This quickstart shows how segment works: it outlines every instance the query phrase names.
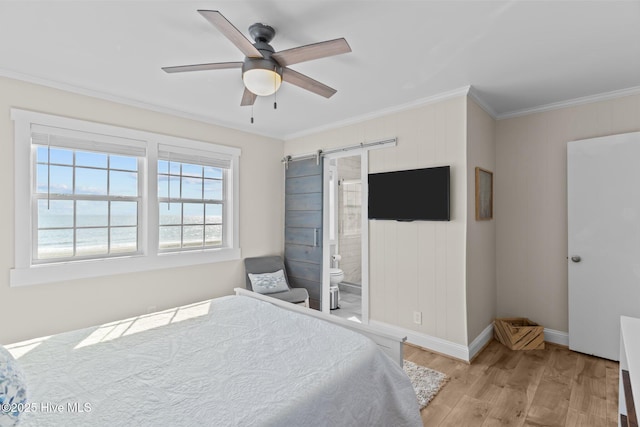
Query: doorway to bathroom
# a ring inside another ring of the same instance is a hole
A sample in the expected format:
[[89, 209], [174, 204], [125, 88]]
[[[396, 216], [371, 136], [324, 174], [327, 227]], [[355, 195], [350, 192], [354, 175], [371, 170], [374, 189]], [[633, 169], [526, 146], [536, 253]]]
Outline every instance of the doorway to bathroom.
[[346, 153], [339, 153], [325, 156], [325, 218], [326, 222], [325, 235], [326, 261], [324, 277], [328, 277], [327, 293], [325, 296], [330, 314], [361, 323], [368, 323], [368, 291], [366, 253], [368, 249], [366, 214], [362, 214], [366, 205], [365, 192], [367, 172], [365, 151], [359, 151]]

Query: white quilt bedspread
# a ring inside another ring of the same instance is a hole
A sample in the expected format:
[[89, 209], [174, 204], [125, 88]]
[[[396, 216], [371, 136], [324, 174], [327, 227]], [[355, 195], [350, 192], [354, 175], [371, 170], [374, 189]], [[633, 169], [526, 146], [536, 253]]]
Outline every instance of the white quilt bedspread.
[[96, 327], [56, 335], [28, 345], [13, 347], [13, 352], [27, 377], [29, 413], [25, 413], [19, 426], [55, 427], [102, 426], [422, 426], [415, 394], [409, 380], [402, 370], [369, 339], [347, 329], [246, 297], [230, 296]]

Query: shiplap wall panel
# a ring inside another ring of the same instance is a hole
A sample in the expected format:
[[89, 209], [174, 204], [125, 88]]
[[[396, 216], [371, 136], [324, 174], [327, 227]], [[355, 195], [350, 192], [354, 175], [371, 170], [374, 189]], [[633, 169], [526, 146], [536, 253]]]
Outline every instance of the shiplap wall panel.
[[[466, 95], [450, 99], [308, 136], [285, 142], [285, 152], [292, 155], [312, 152], [316, 150], [344, 146], [396, 137], [397, 147], [374, 150], [369, 153], [369, 173], [437, 166], [452, 165], [452, 186], [451, 190], [452, 222], [433, 222], [419, 221], [401, 224], [390, 221], [369, 221], [370, 319], [399, 326], [460, 344], [466, 345], [465, 251], [466, 209]], [[422, 311], [423, 325], [413, 323], [413, 311]]]
[[396, 232], [398, 240], [404, 244], [397, 245], [397, 282], [403, 284], [403, 292], [398, 292], [398, 306], [407, 308], [397, 312], [397, 324], [402, 327], [410, 329], [416, 325], [413, 320], [413, 312], [422, 310], [416, 304], [420, 282], [418, 275], [419, 262], [418, 255], [418, 240], [419, 234], [416, 232], [419, 227], [419, 223], [397, 222]]
[[421, 222], [418, 226], [417, 234], [418, 240], [418, 275], [419, 285], [416, 292], [418, 302], [419, 302], [418, 308], [422, 313], [422, 332], [432, 336], [437, 336], [438, 305], [437, 292], [438, 288], [437, 283], [437, 268], [435, 262], [426, 262], [425, 260], [436, 260], [436, 228], [433, 223]]

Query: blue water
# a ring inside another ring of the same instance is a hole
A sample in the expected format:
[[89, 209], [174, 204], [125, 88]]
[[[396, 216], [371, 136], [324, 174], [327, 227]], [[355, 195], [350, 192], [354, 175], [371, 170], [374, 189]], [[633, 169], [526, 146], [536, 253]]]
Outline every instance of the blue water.
[[[108, 226], [106, 215], [85, 215], [76, 217], [78, 227], [75, 234], [77, 256], [104, 254], [121, 254], [137, 252], [137, 237], [138, 229], [136, 215], [112, 216], [112, 227]], [[184, 226], [180, 224], [180, 215], [165, 215], [161, 214], [160, 218], [159, 241], [160, 249], [180, 248], [182, 243], [182, 247], [202, 247], [206, 235], [205, 246], [214, 246], [221, 243], [222, 235], [221, 216], [207, 216], [208, 225], [203, 224], [203, 215], [191, 216], [184, 216]], [[73, 257], [74, 232], [72, 228], [63, 228], [73, 226], [73, 219], [72, 215], [47, 214], [39, 216], [38, 244], [38, 259], [50, 258]]]

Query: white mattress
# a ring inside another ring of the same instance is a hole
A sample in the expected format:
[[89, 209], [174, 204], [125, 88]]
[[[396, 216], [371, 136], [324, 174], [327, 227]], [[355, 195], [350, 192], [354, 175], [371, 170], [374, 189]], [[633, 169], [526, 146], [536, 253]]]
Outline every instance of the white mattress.
[[56, 335], [30, 346], [14, 347], [13, 352], [26, 375], [31, 413], [24, 413], [20, 426], [252, 426], [414, 426], [422, 425], [417, 402], [411, 383], [400, 367], [367, 338], [347, 329], [246, 297], [231, 296], [101, 326]]

